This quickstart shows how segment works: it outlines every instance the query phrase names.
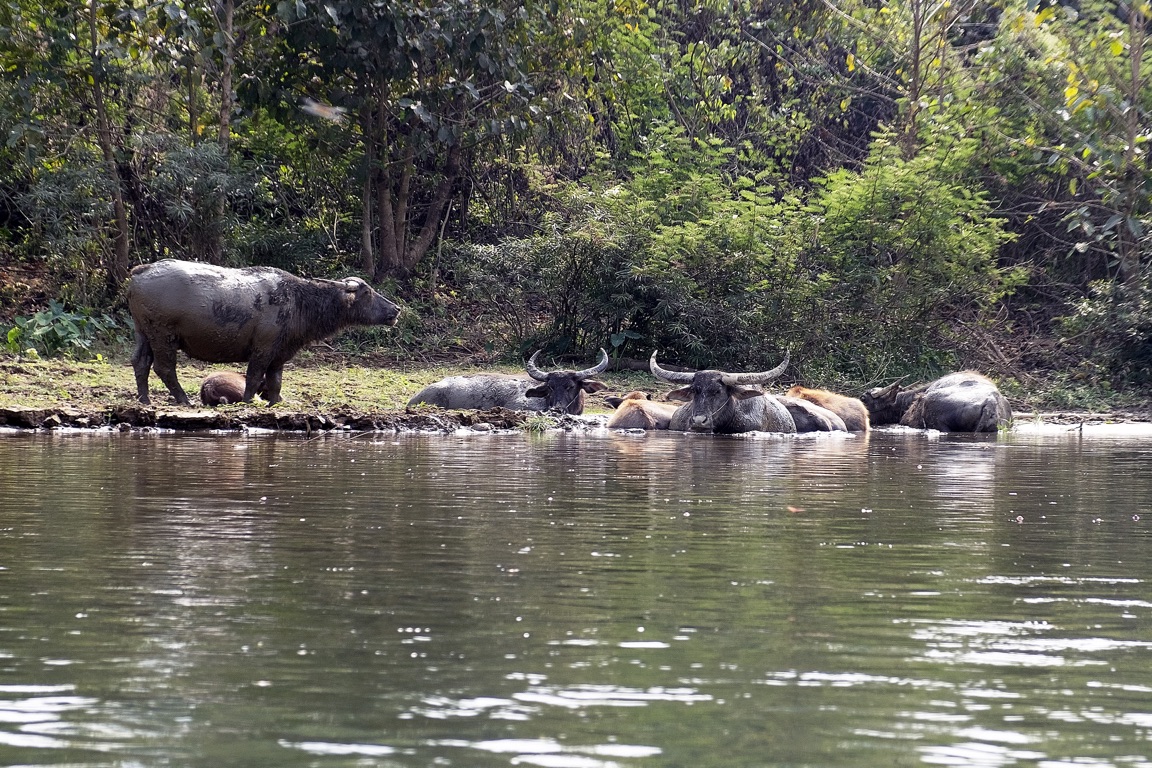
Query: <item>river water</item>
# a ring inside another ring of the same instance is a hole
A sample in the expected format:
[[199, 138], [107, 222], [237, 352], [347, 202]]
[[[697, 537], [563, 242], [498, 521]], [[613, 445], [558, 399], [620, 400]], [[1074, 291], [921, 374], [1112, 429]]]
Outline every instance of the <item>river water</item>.
[[879, 430], [868, 436], [710, 436], [656, 433], [275, 436], [86, 432], [0, 435], [0, 765], [89, 767], [532, 766], [563, 768], [751, 766], [1152, 766], [1152, 430], [1022, 428], [990, 437]]

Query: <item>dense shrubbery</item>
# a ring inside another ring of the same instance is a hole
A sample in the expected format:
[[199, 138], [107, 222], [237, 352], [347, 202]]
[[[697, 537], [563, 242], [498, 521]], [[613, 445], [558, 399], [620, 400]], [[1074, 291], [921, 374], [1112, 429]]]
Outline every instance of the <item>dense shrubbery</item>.
[[1152, 384], [1152, 276], [1145, 272], [1126, 283], [1100, 281], [1093, 284], [1091, 294], [1077, 303], [1061, 325], [1066, 339], [1078, 348], [1093, 349], [1093, 354], [1084, 358], [1075, 372], [1083, 381], [1109, 381], [1121, 385], [1145, 387]]
[[[452, 277], [459, 291], [484, 307], [480, 319], [520, 352], [544, 343], [557, 353], [590, 348], [608, 338], [618, 354], [642, 357], [659, 348], [690, 365], [771, 366], [787, 349], [809, 369], [864, 379], [914, 366], [929, 370], [951, 366], [949, 334], [978, 319], [1023, 278], [1023, 270], [997, 267], [997, 248], [1008, 236], [982, 193], [948, 177], [938, 158], [927, 152], [905, 162], [893, 145], [878, 141], [873, 155], [859, 172], [839, 171], [823, 179], [806, 198], [793, 194], [777, 202], [770, 188], [750, 178], [727, 182], [717, 162], [710, 170], [699, 160], [709, 147], [695, 147], [674, 132], [633, 167], [633, 178], [595, 195], [571, 196], [563, 213], [550, 216], [537, 236], [461, 248], [455, 254]], [[684, 157], [695, 149], [695, 165]]]
[[[1091, 380], [1146, 383], [1152, 174], [1145, 153], [1152, 100], [1152, 57], [1144, 10], [1013, 2], [993, 10], [967, 2], [928, 6], [925, 0], [820, 4], [731, 2], [411, 3], [330, 6], [313, 0], [278, 4], [152, 5], [15, 1], [0, 11], [0, 56], [13, 76], [1, 81], [0, 254], [40, 265], [60, 306], [99, 308], [79, 316], [99, 317], [117, 301], [129, 264], [169, 256], [274, 266], [320, 276], [359, 271], [389, 285], [411, 308], [396, 334], [355, 333], [347, 344], [406, 353], [454, 347], [515, 356], [541, 346], [558, 355], [586, 357], [602, 346], [621, 357], [646, 357], [652, 349], [686, 365], [752, 368], [774, 365], [786, 349], [808, 378], [866, 380], [964, 365], [999, 366], [1005, 375], [1021, 357], [986, 352], [1017, 311], [1051, 343], [1035, 345], [1027, 364], [1057, 367], [1078, 358]], [[77, 25], [99, 30], [98, 48], [72, 33]]]

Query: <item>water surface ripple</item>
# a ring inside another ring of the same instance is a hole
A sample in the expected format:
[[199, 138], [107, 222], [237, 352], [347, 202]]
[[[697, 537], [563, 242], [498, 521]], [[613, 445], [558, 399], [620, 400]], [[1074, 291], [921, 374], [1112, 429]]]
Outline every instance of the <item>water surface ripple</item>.
[[537, 766], [564, 768], [635, 766], [1152, 766], [1152, 558], [1150, 551], [1152, 431], [1099, 432], [1022, 428], [997, 436], [955, 436], [896, 430], [861, 436], [743, 436], [593, 434], [297, 437], [84, 432], [0, 435], [0, 765], [92, 767], [133, 766]]

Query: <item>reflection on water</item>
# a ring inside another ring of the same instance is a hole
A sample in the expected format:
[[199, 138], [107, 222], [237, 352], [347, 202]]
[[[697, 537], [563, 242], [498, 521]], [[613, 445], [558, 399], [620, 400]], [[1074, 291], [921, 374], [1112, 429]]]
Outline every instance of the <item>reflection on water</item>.
[[630, 766], [1151, 765], [1152, 691], [1148, 537], [1152, 435], [1020, 429], [1002, 436], [939, 435], [896, 430], [861, 435], [743, 436], [595, 434], [281, 437], [85, 433], [0, 436], [0, 764], [50, 766]]

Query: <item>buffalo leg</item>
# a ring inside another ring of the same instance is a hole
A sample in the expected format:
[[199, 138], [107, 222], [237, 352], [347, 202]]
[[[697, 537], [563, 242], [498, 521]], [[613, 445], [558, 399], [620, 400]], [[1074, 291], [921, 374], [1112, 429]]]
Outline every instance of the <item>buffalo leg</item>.
[[150, 343], [145, 335], [137, 330], [136, 335], [136, 346], [132, 358], [132, 364], [134, 369], [137, 388], [138, 401], [143, 404], [150, 404], [148, 388], [149, 371], [152, 366], [154, 357]]
[[246, 372], [246, 382], [243, 402], [250, 402], [254, 396], [258, 394], [264, 398], [269, 405], [274, 404], [280, 400], [279, 393], [280, 389], [281, 367], [277, 365], [253, 358], [249, 362]]
[[166, 386], [179, 405], [191, 405], [190, 400], [179, 383], [176, 370], [177, 353], [175, 347], [165, 347], [158, 350], [152, 349], [155, 358], [153, 368], [158, 376]]
[[281, 400], [280, 394], [282, 382], [282, 365], [273, 364], [267, 370], [263, 384], [262, 393], [269, 405], [273, 405]]

